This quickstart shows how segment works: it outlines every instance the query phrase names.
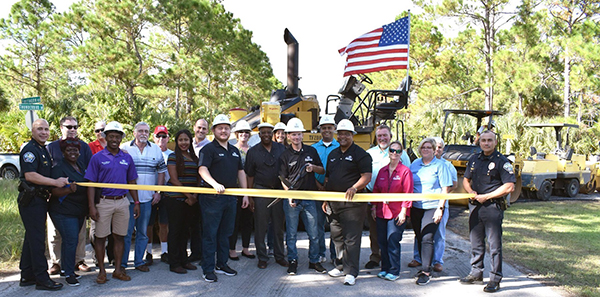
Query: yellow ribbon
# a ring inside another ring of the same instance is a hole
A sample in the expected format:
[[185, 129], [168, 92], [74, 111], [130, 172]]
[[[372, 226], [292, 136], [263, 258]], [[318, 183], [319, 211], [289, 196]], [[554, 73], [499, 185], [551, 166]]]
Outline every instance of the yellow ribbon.
[[[244, 196], [268, 198], [286, 198], [306, 200], [333, 201], [346, 201], [344, 192], [313, 191], [261, 189], [227, 188], [222, 195]], [[474, 194], [462, 193], [440, 194], [406, 193], [357, 193], [352, 200], [354, 202], [388, 202], [409, 201], [438, 200], [442, 199], [451, 200], [465, 199], [474, 197]], [[144, 185], [130, 184], [96, 183], [89, 182], [77, 182], [78, 185], [89, 187], [104, 188], [169, 192], [184, 193], [213, 194], [218, 193], [212, 188], [177, 186]]]

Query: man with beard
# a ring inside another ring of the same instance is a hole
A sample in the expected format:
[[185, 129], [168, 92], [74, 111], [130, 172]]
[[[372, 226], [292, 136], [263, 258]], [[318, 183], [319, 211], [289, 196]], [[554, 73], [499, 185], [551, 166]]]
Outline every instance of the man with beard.
[[[239, 150], [228, 142], [231, 131], [231, 123], [226, 115], [220, 114], [215, 117], [212, 126], [214, 140], [200, 149], [199, 164], [199, 173], [205, 183], [215, 189], [218, 194], [206, 194], [200, 197], [203, 230], [202, 239], [202, 266], [205, 282], [217, 282], [215, 273], [234, 276], [238, 273], [227, 265], [229, 253], [229, 238], [233, 232], [236, 214], [237, 198], [229, 195], [224, 195], [225, 189], [238, 187], [238, 180], [240, 188], [246, 188], [247, 183], [246, 176], [243, 169], [241, 157]], [[249, 196], [243, 196], [242, 209], [249, 206]]]
[[336, 277], [345, 276], [344, 285], [354, 285], [359, 270], [360, 250], [363, 223], [366, 215], [366, 203], [350, 202], [356, 193], [363, 190], [371, 180], [372, 164], [372, 159], [369, 154], [353, 142], [354, 126], [351, 121], [344, 119], [337, 124], [338, 139], [340, 147], [332, 151], [328, 157], [325, 186], [327, 191], [345, 192], [346, 202], [324, 202], [322, 206], [325, 212], [328, 204], [331, 210], [331, 236], [335, 244], [337, 255], [335, 263], [336, 267], [329, 272], [329, 276]]
[[[261, 142], [249, 149], [246, 157], [245, 168], [249, 188], [266, 189], [281, 189], [281, 185], [278, 178], [279, 158], [285, 149], [283, 145], [272, 140], [274, 126], [268, 123], [262, 123], [258, 125], [259, 135]], [[254, 199], [254, 205], [255, 235], [254, 239], [258, 261], [258, 268], [263, 269], [267, 268], [268, 257], [265, 239], [270, 221], [272, 222], [274, 231], [274, 255], [276, 263], [287, 268], [288, 262], [284, 259], [285, 255], [283, 242], [284, 234], [284, 215], [282, 203], [277, 203], [268, 208], [266, 207], [276, 199], [256, 197]]]
[[26, 286], [36, 285], [36, 290], [58, 290], [62, 288], [63, 284], [52, 281], [47, 271], [48, 265], [45, 255], [45, 228], [48, 205], [47, 201], [50, 196], [49, 186], [61, 188], [68, 184], [68, 179], [64, 177], [56, 179], [51, 179], [51, 157], [44, 145], [49, 136], [49, 123], [43, 119], [37, 119], [32, 124], [32, 139], [23, 148], [20, 153], [20, 165], [21, 171], [18, 200], [19, 213], [23, 222], [25, 232], [20, 262], [21, 276], [19, 286]]
[[[165, 185], [165, 173], [167, 169], [161, 150], [157, 145], [153, 144], [148, 140], [150, 128], [148, 124], [144, 122], [138, 122], [134, 128], [134, 140], [121, 146], [121, 149], [129, 153], [133, 159], [138, 176], [136, 183], [142, 185]], [[135, 218], [133, 216], [133, 207], [130, 205], [130, 217], [128, 231], [125, 241], [123, 258], [121, 264], [122, 267], [127, 267], [129, 252], [134, 229], [136, 230], [135, 243], [134, 264], [136, 271], [149, 272], [148, 264], [144, 262], [144, 257], [148, 242], [148, 238], [146, 233], [152, 210], [152, 206], [158, 203], [161, 198], [161, 194], [155, 191], [139, 190], [138, 193], [140, 211], [139, 216]], [[134, 202], [132, 196], [128, 195], [130, 202]]]
[[[326, 169], [327, 157], [333, 150], [339, 147], [339, 143], [334, 139], [333, 135], [335, 131], [335, 122], [332, 115], [324, 115], [319, 122], [319, 127], [322, 137], [323, 138], [311, 146], [316, 149], [325, 170]], [[326, 262], [325, 225], [326, 223], [326, 215], [321, 208], [322, 202], [320, 201], [315, 201], [315, 205], [317, 206], [317, 228], [319, 244], [319, 259], [321, 263]], [[317, 188], [321, 191], [325, 190], [324, 183], [325, 185], [325, 174], [320, 174], [316, 173], [315, 177], [317, 181]], [[335, 258], [335, 245], [330, 237], [330, 257], [333, 262]]]

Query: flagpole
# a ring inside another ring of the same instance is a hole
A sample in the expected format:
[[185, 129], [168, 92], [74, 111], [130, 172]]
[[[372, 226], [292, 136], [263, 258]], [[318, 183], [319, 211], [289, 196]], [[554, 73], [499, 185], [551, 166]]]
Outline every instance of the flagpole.
[[405, 89], [408, 93], [409, 83], [409, 79], [410, 53], [410, 31], [411, 25], [410, 21], [411, 17], [410, 8], [408, 11], [408, 37], [407, 56], [407, 68], [406, 80]]

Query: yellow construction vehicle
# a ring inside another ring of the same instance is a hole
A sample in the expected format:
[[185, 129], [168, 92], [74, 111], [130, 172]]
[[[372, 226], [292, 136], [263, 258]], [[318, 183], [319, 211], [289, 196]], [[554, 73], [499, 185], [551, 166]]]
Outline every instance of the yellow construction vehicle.
[[580, 185], [587, 185], [591, 180], [591, 172], [585, 156], [574, 154], [574, 150], [568, 147], [568, 130], [565, 137], [567, 145], [563, 148], [562, 143], [562, 132], [563, 128], [579, 128], [579, 126], [574, 124], [558, 123], [542, 123], [540, 124], [528, 124], [527, 127], [540, 128], [554, 128], [556, 137], [556, 147], [552, 152], [548, 153], [537, 152], [535, 148], [531, 146], [531, 156], [523, 161], [523, 166], [521, 174], [523, 190], [524, 196], [531, 199], [548, 200], [553, 193], [569, 197], [574, 197], [580, 192]]
[[[391, 127], [396, 127], [396, 138], [404, 140], [404, 123], [396, 117], [397, 111], [407, 108], [410, 83], [410, 79], [405, 79], [398, 90], [369, 90], [364, 98], [360, 96], [366, 88], [365, 83], [372, 84], [371, 79], [365, 75], [352, 76], [347, 77], [337, 95], [329, 95], [326, 101], [325, 114], [333, 115], [336, 123], [343, 119], [348, 119], [353, 122], [357, 133], [354, 137], [354, 142], [366, 150], [375, 143], [375, 126], [384, 123]], [[321, 111], [316, 95], [303, 95], [298, 86], [299, 79], [298, 74], [298, 43], [289, 30], [285, 28], [284, 35], [284, 40], [288, 46], [287, 79], [287, 88], [273, 91], [269, 102], [263, 102], [260, 107], [242, 117], [254, 129], [262, 122], [268, 122], [274, 125], [278, 122], [286, 123], [290, 119], [295, 117], [300, 119], [306, 130], [303, 141], [307, 144], [317, 143], [321, 138], [321, 134], [317, 132]], [[335, 110], [329, 111], [329, 103], [337, 103]], [[398, 136], [401, 131], [402, 136]]]
[[[472, 110], [444, 109], [445, 114], [442, 134], [442, 138], [446, 144], [444, 150], [443, 158], [451, 162], [456, 167], [458, 178], [458, 183], [457, 188], [452, 192], [459, 193], [464, 193], [463, 180], [465, 170], [470, 157], [481, 152], [481, 148], [477, 144], [479, 135], [484, 129], [493, 130], [494, 126], [494, 117], [502, 115], [502, 112], [493, 110]], [[450, 115], [464, 115], [476, 118], [475, 135], [468, 131], [459, 138], [464, 142], [459, 145], [457, 137], [459, 131], [447, 127], [448, 119]], [[515, 202], [519, 198], [521, 191], [521, 181], [520, 174], [522, 166], [522, 160], [513, 154], [506, 156], [512, 163], [517, 180], [514, 191], [508, 195], [507, 200], [511, 203]], [[467, 198], [459, 200], [451, 200], [452, 204], [467, 206], [468, 202]], [[484, 127], [482, 123], [484, 118], [488, 119], [487, 123]], [[451, 140], [450, 134], [456, 136]]]

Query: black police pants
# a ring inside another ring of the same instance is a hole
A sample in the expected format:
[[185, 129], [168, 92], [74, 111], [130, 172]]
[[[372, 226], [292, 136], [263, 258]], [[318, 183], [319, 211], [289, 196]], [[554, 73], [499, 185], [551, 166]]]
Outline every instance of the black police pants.
[[470, 274], [477, 277], [483, 277], [484, 265], [484, 258], [486, 246], [485, 241], [487, 239], [490, 249], [491, 266], [490, 271], [490, 281], [500, 282], [502, 278], [502, 228], [503, 212], [498, 204], [489, 202], [482, 205], [477, 205], [469, 204], [470, 213], [469, 220], [469, 224], [471, 247], [471, 270]]
[[359, 270], [360, 250], [362, 235], [362, 231], [366, 214], [366, 203], [348, 202], [329, 202], [332, 212], [330, 217], [331, 221], [330, 228], [330, 235], [334, 242], [337, 254], [336, 264], [340, 263], [339, 259], [341, 258], [341, 265], [336, 265], [337, 269], [342, 270], [347, 274], [357, 277]]
[[[46, 225], [46, 221], [48, 206], [47, 200], [39, 197], [34, 197], [26, 207], [19, 204], [19, 212], [25, 229], [25, 233], [20, 263], [21, 277], [28, 280], [36, 280], [39, 284], [50, 279], [47, 272], [48, 268], [47, 260], [45, 256]], [[19, 194], [19, 202], [23, 194]]]

